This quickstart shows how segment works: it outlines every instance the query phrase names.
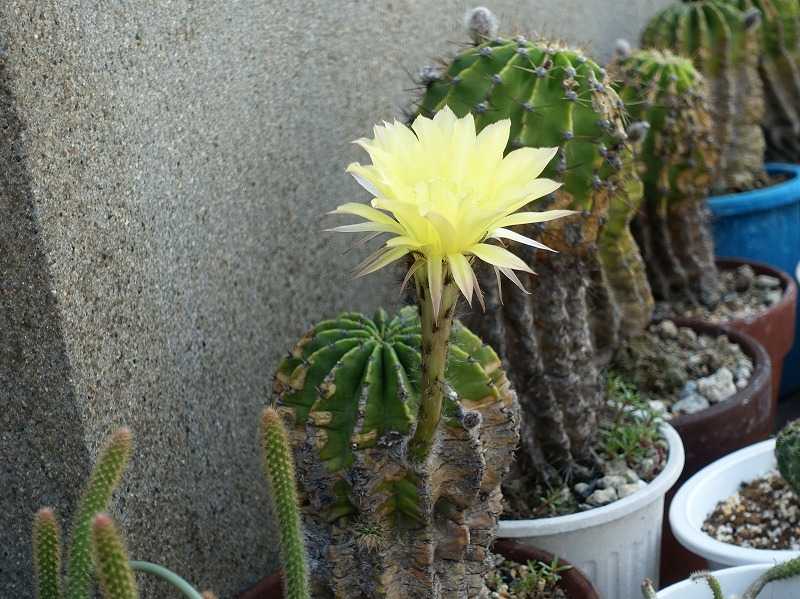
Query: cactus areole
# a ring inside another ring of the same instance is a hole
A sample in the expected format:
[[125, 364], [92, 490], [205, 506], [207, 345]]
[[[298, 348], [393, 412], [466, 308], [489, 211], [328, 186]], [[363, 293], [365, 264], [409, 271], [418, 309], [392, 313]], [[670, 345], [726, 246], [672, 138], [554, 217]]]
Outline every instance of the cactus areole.
[[491, 567], [489, 549], [501, 509], [500, 480], [509, 466], [518, 438], [519, 413], [515, 398], [496, 353], [456, 320], [452, 326], [442, 381], [442, 417], [435, 429], [427, 458], [421, 463], [414, 453], [414, 432], [419, 426], [424, 380], [423, 355], [423, 326], [416, 308], [406, 307], [393, 319], [380, 310], [372, 319], [352, 312], [315, 325], [280, 364], [275, 382], [278, 410], [288, 415], [302, 497], [301, 501], [312, 567], [312, 597], [372, 598], [377, 597], [480, 597], [486, 592], [482, 577]]
[[604, 69], [579, 51], [554, 43], [532, 42], [522, 38], [478, 38], [482, 42], [459, 53], [441, 71], [424, 70], [425, 92], [418, 105], [418, 114], [427, 115], [449, 106], [457, 115], [472, 114], [479, 131], [501, 119], [511, 120], [508, 151], [523, 147], [558, 146], [558, 152], [542, 174], [564, 183], [541, 207], [578, 210], [581, 214], [546, 225], [527, 224], [522, 231], [561, 253], [534, 252], [519, 246], [517, 253], [533, 266], [538, 276], [523, 274], [522, 281], [533, 293], [525, 297], [509, 287], [501, 296], [490, 270], [479, 275], [486, 297], [486, 314], [475, 310], [466, 322], [497, 350], [509, 368], [524, 413], [521, 462], [541, 482], [557, 485], [559, 479], [590, 477], [596, 463], [593, 448], [596, 441], [597, 415], [605, 397], [601, 371], [621, 337], [637, 333], [649, 321], [652, 299], [641, 257], [628, 226], [641, 201], [641, 184], [635, 172], [632, 153], [625, 130], [624, 107]]

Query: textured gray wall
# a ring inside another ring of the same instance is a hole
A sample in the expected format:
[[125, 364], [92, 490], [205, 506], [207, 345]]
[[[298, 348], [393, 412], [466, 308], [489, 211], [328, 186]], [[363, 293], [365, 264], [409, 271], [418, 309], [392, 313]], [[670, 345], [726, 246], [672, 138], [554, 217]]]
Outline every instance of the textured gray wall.
[[[31, 597], [28, 532], [30, 516], [39, 504], [55, 504], [66, 515], [101, 440], [115, 426], [125, 422], [137, 435], [136, 457], [115, 503], [135, 557], [158, 560], [226, 596], [274, 568], [276, 545], [267, 512], [257, 453], [256, 424], [277, 360], [312, 321], [346, 308], [369, 310], [397, 301], [396, 282], [387, 274], [352, 283], [345, 272], [358, 257], [342, 254], [348, 243], [321, 233], [323, 213], [342, 201], [364, 197], [342, 169], [359, 155], [349, 141], [367, 133], [372, 123], [398, 114], [411, 98], [409, 73], [462, 42], [463, 1], [383, 0], [379, 1], [143, 0], [136, 1], [4, 0], [0, 4], [0, 47], [6, 50], [5, 68], [0, 67], [0, 524], [0, 596]], [[604, 59], [618, 36], [635, 39], [641, 24], [668, 0], [505, 0], [492, 3], [507, 31], [544, 33], [583, 44]], [[169, 596], [163, 589], [148, 587], [152, 597]]]

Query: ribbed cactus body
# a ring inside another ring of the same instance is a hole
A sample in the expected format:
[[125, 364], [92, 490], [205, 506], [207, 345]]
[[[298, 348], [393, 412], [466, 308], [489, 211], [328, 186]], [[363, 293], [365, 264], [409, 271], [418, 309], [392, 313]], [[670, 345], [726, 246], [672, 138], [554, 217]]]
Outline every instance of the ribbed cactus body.
[[57, 520], [52, 510], [48, 508], [44, 508], [38, 511], [34, 519], [33, 530], [33, 548], [34, 568], [37, 590], [36, 595], [37, 599], [61, 599], [61, 533]]
[[482, 576], [490, 566], [488, 549], [501, 508], [500, 480], [510, 463], [518, 437], [519, 416], [515, 398], [495, 353], [457, 321], [452, 328], [445, 378], [445, 402], [430, 454], [425, 463], [418, 463], [409, 456], [409, 442], [416, 427], [421, 383], [421, 324], [416, 309], [408, 307], [391, 320], [380, 310], [373, 319], [351, 312], [315, 326], [280, 364], [275, 383], [278, 410], [289, 417], [303, 504], [303, 512], [312, 560], [313, 597], [474, 597], [484, 590]]
[[719, 300], [719, 283], [706, 205], [718, 159], [712, 135], [713, 126], [707, 98], [705, 81], [689, 60], [666, 51], [642, 50], [620, 60], [614, 66], [618, 92], [627, 106], [631, 120], [647, 124], [642, 142], [637, 149], [636, 160], [644, 187], [644, 205], [633, 228], [645, 260], [652, 290], [657, 299], [713, 307]]
[[796, 0], [728, 0], [744, 11], [756, 9], [760, 12], [762, 22], [760, 27], [761, 47], [759, 70], [763, 86], [765, 102], [765, 111], [763, 125], [767, 146], [767, 158], [772, 161], [787, 162], [800, 162], [800, 3]]
[[780, 474], [792, 488], [799, 497], [800, 495], [800, 420], [795, 420], [783, 428], [777, 436], [776, 440], [775, 453]]
[[66, 595], [67, 599], [86, 599], [89, 595], [92, 573], [91, 542], [90, 538], [92, 521], [97, 513], [107, 510], [113, 492], [118, 484], [132, 454], [132, 435], [129, 429], [123, 428], [116, 431], [109, 439], [101, 451], [79, 504], [76, 515], [72, 532], [67, 573], [67, 584]]
[[761, 125], [764, 115], [764, 100], [762, 86], [758, 71], [760, 49], [758, 16], [753, 13], [746, 13], [727, 0], [694, 0], [690, 2], [675, 3], [656, 16], [647, 26], [642, 38], [643, 45], [650, 48], [670, 49], [693, 60], [694, 65], [705, 77], [708, 83], [709, 103], [712, 110], [713, 135], [719, 148], [720, 157], [718, 189], [731, 191], [749, 189], [764, 179], [763, 162], [765, 143]]
[[138, 591], [126, 548], [111, 518], [105, 514], [99, 514], [93, 518], [91, 526], [91, 552], [96, 573], [103, 599], [138, 599]]
[[266, 408], [262, 417], [262, 444], [265, 473], [270, 485], [270, 498], [281, 539], [281, 554], [285, 585], [285, 599], [309, 599], [307, 560], [304, 535], [302, 530], [296, 486], [295, 472], [288, 435], [278, 413], [272, 408]]
[[426, 70], [426, 90], [417, 110], [427, 116], [447, 105], [459, 116], [472, 112], [479, 129], [502, 119], [511, 119], [509, 150], [519, 147], [560, 147], [559, 153], [543, 174], [564, 183], [551, 197], [530, 206], [534, 209], [567, 208], [584, 211], [581, 215], [521, 230], [560, 252], [556, 254], [522, 248], [514, 248], [534, 269], [538, 276], [520, 278], [534, 293], [528, 298], [511, 288], [499, 297], [493, 272], [478, 273], [481, 285], [488, 298], [486, 315], [475, 311], [466, 322], [503, 356], [520, 397], [522, 408], [531, 417], [523, 419], [523, 442], [529, 469], [550, 480], [552, 473], [585, 474], [595, 465], [592, 449], [597, 431], [596, 414], [605, 399], [600, 370], [618, 343], [621, 327], [635, 334], [649, 318], [651, 298], [640, 254], [627, 225], [642, 199], [625, 130], [624, 108], [605, 71], [580, 51], [555, 43], [497, 38], [460, 52], [439, 75]]

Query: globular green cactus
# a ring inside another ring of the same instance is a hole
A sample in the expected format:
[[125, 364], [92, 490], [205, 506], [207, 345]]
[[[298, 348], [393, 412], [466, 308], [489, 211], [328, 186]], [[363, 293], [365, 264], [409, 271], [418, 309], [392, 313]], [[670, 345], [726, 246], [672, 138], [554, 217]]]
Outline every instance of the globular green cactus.
[[632, 151], [626, 133], [624, 107], [605, 71], [582, 52], [559, 43], [487, 37], [468, 20], [474, 45], [460, 52], [440, 70], [425, 68], [421, 77], [426, 89], [416, 110], [427, 117], [447, 105], [459, 116], [472, 112], [478, 130], [501, 119], [511, 119], [509, 151], [518, 147], [560, 147], [557, 155], [542, 175], [564, 183], [549, 199], [536, 202], [531, 209], [568, 208], [584, 214], [548, 223], [544, 231], [541, 224], [526, 225], [521, 232], [535, 237], [560, 254], [520, 247], [513, 250], [535, 269], [537, 276], [522, 276], [522, 282], [534, 292], [527, 298], [513, 290], [501, 295], [491, 272], [478, 273], [488, 303], [485, 315], [475, 310], [466, 322], [504, 358], [525, 412], [523, 442], [527, 470], [552, 483], [554, 477], [589, 476], [596, 463], [593, 451], [597, 430], [597, 413], [605, 399], [600, 372], [623, 336], [637, 334], [649, 321], [653, 304], [640, 254], [628, 226], [641, 201], [641, 187], [633, 166]]
[[37, 599], [61, 599], [61, 535], [59, 525], [52, 509], [48, 508], [41, 508], [37, 513], [34, 519], [33, 530], [33, 548], [34, 568], [37, 590], [36, 595]]
[[399, 597], [426, 598], [480, 596], [484, 590], [483, 575], [492, 565], [488, 551], [501, 509], [500, 481], [511, 461], [518, 438], [519, 414], [515, 398], [495, 352], [457, 321], [452, 325], [443, 386], [444, 404], [427, 459], [421, 463], [412, 456], [410, 443], [418, 424], [422, 378], [422, 328], [416, 308], [408, 307], [391, 319], [381, 310], [371, 319], [357, 313], [346, 313], [312, 327], [279, 366], [275, 381], [277, 410], [289, 420], [301, 493], [301, 501], [312, 567], [312, 596], [317, 597]]
[[67, 599], [86, 599], [90, 593], [92, 570], [91, 551], [90, 546], [91, 524], [95, 515], [108, 509], [112, 494], [119, 483], [132, 454], [132, 432], [126, 428], [120, 428], [109, 438], [101, 452], [79, 503], [72, 531], [68, 560], [66, 594]]
[[127, 551], [119, 534], [112, 520], [107, 514], [101, 513], [94, 517], [91, 524], [91, 553], [99, 585], [104, 599], [138, 599], [137, 585], [129, 561]]
[[281, 538], [281, 554], [285, 585], [285, 599], [309, 599], [308, 574], [307, 558], [304, 535], [301, 525], [296, 485], [294, 464], [287, 432], [277, 411], [272, 408], [265, 408], [262, 417], [262, 447], [265, 473], [270, 485], [270, 500]]
[[713, 134], [719, 149], [719, 167], [717, 191], [738, 191], [752, 188], [764, 181], [763, 163], [765, 143], [761, 125], [764, 115], [764, 101], [762, 85], [758, 72], [760, 45], [758, 30], [760, 22], [759, 13], [742, 11], [728, 0], [694, 0], [687, 2], [675, 3], [653, 18], [646, 28], [642, 38], [643, 46], [653, 48], [670, 49], [693, 60], [695, 66], [708, 80], [709, 102], [712, 112]]
[[761, 46], [759, 69], [766, 102], [763, 125], [767, 147], [767, 158], [772, 161], [795, 163], [800, 161], [800, 3], [796, 0], [729, 0], [745, 12], [756, 9], [760, 12], [762, 24], [760, 28]]
[[800, 496], [800, 420], [795, 420], [784, 427], [779, 433], [776, 438], [775, 453], [779, 471], [782, 477], [791, 487], [798, 496]]
[[613, 67], [618, 92], [628, 108], [630, 118], [643, 128], [643, 139], [635, 155], [644, 188], [644, 205], [635, 221], [634, 234], [644, 257], [653, 293], [658, 300], [714, 307], [720, 299], [719, 278], [714, 259], [714, 250], [706, 204], [718, 160], [712, 133], [713, 124], [709, 108], [705, 81], [689, 60], [667, 51], [643, 50], [627, 56], [619, 56]]

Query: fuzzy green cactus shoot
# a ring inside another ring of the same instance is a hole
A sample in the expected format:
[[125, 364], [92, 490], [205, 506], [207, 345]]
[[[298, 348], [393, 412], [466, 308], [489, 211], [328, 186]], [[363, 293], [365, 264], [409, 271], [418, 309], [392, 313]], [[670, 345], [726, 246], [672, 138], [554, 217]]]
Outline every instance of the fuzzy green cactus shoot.
[[798, 496], [800, 496], [800, 420], [795, 420], [784, 427], [777, 436], [775, 447], [775, 453], [779, 471], [781, 475], [791, 487]]
[[93, 518], [91, 526], [91, 539], [92, 557], [100, 588], [104, 599], [139, 599], [138, 591], [126, 548], [111, 518], [106, 514], [100, 513]]

